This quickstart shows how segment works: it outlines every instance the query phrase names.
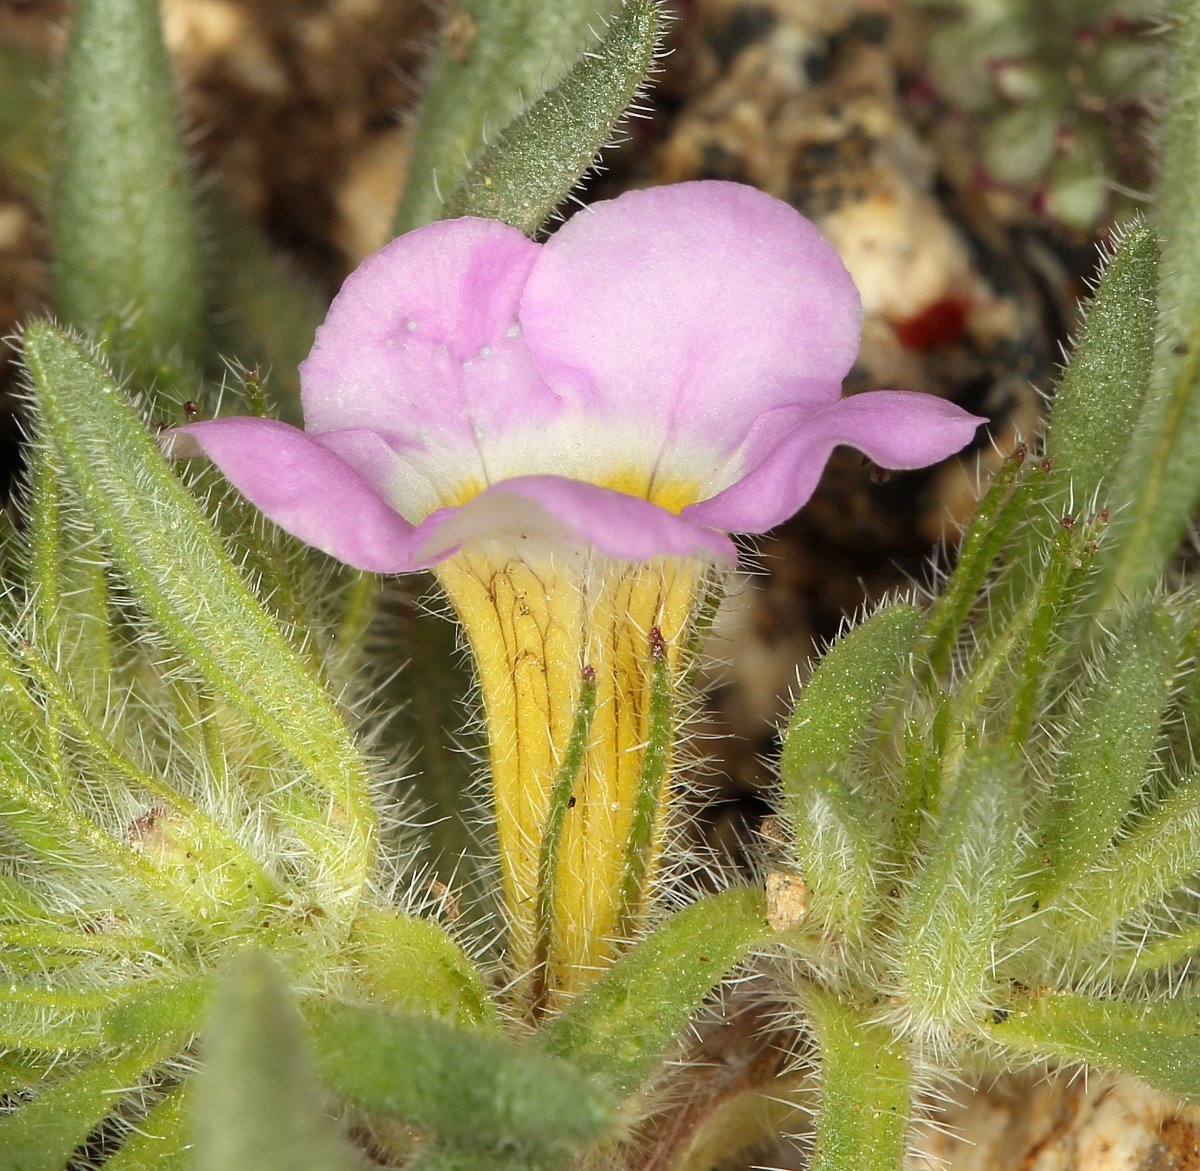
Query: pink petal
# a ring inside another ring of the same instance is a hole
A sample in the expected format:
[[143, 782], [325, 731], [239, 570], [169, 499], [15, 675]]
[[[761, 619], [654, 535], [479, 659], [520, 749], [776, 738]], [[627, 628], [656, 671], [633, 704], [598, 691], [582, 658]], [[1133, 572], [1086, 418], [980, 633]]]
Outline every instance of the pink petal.
[[405, 572], [413, 568], [411, 553], [413, 527], [388, 505], [356, 470], [302, 431], [275, 420], [239, 417], [204, 421], [178, 428], [174, 433], [195, 444], [248, 499], [270, 519], [301, 540], [356, 568], [385, 573]]
[[740, 532], [763, 532], [791, 517], [810, 499], [832, 450], [841, 443], [857, 448], [882, 468], [907, 469], [928, 466], [960, 450], [971, 441], [978, 426], [987, 420], [969, 414], [957, 405], [934, 396], [904, 391], [875, 391], [848, 397], [806, 418], [787, 407], [762, 417], [748, 441], [742, 457], [743, 476], [728, 488], [709, 499], [685, 508], [682, 515], [715, 528]]
[[690, 439], [714, 453], [737, 449], [760, 413], [785, 405], [803, 406], [810, 412], [836, 401], [859, 344], [860, 306], [857, 290], [837, 254], [810, 222], [784, 203], [752, 188], [726, 182], [693, 182], [632, 192], [580, 211], [547, 242], [528, 279], [520, 309], [527, 343], [545, 380], [577, 408], [604, 417], [634, 418], [662, 436], [660, 450]]
[[311, 433], [365, 429], [375, 430], [398, 452], [447, 449], [475, 452], [491, 431], [508, 427], [516, 417], [534, 427], [557, 412], [558, 403], [533, 366], [518, 321], [518, 303], [528, 273], [541, 250], [516, 229], [495, 221], [466, 218], [435, 223], [400, 237], [364, 261], [346, 280], [317, 335], [313, 351], [300, 367], [305, 427]]
[[728, 564], [736, 562], [736, 548], [726, 535], [636, 497], [581, 481], [548, 475], [522, 477], [497, 483], [464, 505], [434, 514], [418, 527], [415, 538], [416, 558], [421, 566], [433, 565], [462, 547], [493, 540], [512, 548], [515, 556], [524, 543], [546, 541], [591, 547], [615, 559], [641, 561], [663, 556], [695, 557]]

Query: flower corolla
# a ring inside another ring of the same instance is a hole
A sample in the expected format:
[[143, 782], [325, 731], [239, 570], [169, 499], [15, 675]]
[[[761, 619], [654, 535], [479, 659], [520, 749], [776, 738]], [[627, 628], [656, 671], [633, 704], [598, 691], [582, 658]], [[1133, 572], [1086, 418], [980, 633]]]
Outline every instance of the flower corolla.
[[918, 468], [966, 446], [981, 420], [938, 397], [891, 389], [841, 397], [841, 384], [858, 352], [861, 318], [859, 295], [838, 255], [807, 219], [779, 200], [744, 185], [701, 181], [630, 192], [580, 211], [541, 245], [501, 222], [472, 218], [437, 222], [404, 235], [371, 256], [347, 279], [300, 370], [305, 430], [265, 418], [218, 418], [177, 428], [174, 450], [188, 455], [191, 440], [265, 514], [297, 537], [358, 568], [391, 574], [429, 567], [482, 540], [565, 542], [630, 562], [675, 555], [728, 563], [737, 557], [727, 533], [767, 531], [806, 503], [834, 446], [851, 444], [884, 468]]

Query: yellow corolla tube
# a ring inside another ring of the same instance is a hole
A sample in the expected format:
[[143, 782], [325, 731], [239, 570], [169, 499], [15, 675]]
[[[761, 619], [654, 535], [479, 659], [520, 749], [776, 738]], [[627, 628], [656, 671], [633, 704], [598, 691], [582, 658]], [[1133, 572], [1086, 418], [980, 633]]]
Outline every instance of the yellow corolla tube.
[[588, 550], [560, 547], [520, 559], [496, 557], [479, 548], [444, 560], [435, 570], [461, 621], [476, 662], [488, 738], [494, 810], [514, 971], [527, 975], [532, 1006], [552, 1005], [587, 985], [639, 923], [662, 847], [687, 664], [693, 649], [694, 618], [711, 585], [709, 563], [671, 556], [638, 563], [611, 560]]

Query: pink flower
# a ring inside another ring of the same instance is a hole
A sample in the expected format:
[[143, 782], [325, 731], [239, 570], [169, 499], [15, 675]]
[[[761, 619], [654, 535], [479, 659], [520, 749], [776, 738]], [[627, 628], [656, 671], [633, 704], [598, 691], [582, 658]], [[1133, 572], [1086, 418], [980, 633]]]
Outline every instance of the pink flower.
[[673, 554], [729, 562], [737, 556], [729, 532], [763, 532], [792, 515], [809, 499], [832, 448], [848, 443], [885, 468], [915, 468], [940, 460], [968, 444], [980, 420], [940, 398], [898, 390], [841, 397], [840, 386], [858, 351], [861, 313], [857, 291], [834, 249], [793, 208], [752, 188], [724, 182], [695, 182], [629, 193], [579, 212], [543, 245], [500, 222], [469, 218], [435, 223], [400, 237], [369, 258], [347, 279], [300, 370], [305, 430], [262, 418], [223, 418], [179, 427], [260, 510], [294, 535], [353, 566], [390, 574], [427, 567], [478, 541], [546, 538], [594, 548], [611, 557], [635, 561]]

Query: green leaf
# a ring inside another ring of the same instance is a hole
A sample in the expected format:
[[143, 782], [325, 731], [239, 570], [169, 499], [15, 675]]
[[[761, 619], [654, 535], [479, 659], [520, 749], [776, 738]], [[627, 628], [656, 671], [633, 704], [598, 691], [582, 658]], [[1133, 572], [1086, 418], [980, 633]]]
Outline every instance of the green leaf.
[[1038, 929], [1040, 935], [1062, 955], [1079, 955], [1091, 944], [1100, 944], [1107, 954], [1112, 937], [1123, 922], [1158, 903], [1200, 871], [1200, 777], [1192, 776], [1139, 821], [1099, 858], [1093, 868], [1063, 888]]
[[48, 982], [11, 982], [0, 986], [0, 1044], [47, 1052], [98, 1048], [106, 1045], [179, 1047], [198, 1027], [209, 990], [209, 980], [199, 977], [177, 983], [156, 985], [145, 980], [114, 983], [94, 989], [77, 989]]
[[301, 1017], [285, 993], [275, 963], [263, 953], [249, 950], [240, 956], [218, 988], [202, 1052], [205, 1064], [193, 1085], [194, 1171], [348, 1171], [366, 1165], [322, 1114], [322, 1104], [304, 1042]]
[[375, 1003], [413, 1015], [430, 1015], [451, 1023], [500, 1032], [500, 1022], [496, 1010], [488, 998], [480, 971], [444, 929], [433, 922], [392, 912], [363, 909], [353, 924], [348, 946], [356, 949], [357, 964], [363, 983]]
[[44, 449], [35, 448], [29, 453], [34, 465], [28, 502], [28, 534], [27, 591], [37, 600], [38, 637], [72, 681], [94, 722], [101, 719], [110, 697], [113, 664], [110, 640], [109, 600], [102, 557], [96, 546], [96, 534], [83, 529], [65, 501], [60, 475]]
[[117, 1109], [123, 1092], [161, 1061], [165, 1055], [157, 1046], [87, 1066], [46, 1087], [31, 1101], [0, 1119], [0, 1171], [63, 1171], [73, 1151], [85, 1141], [95, 1128]]
[[461, 1029], [437, 1020], [398, 1015], [375, 1008], [341, 1003], [311, 1012], [308, 1024], [319, 1075], [328, 1089], [362, 1107], [426, 1127], [451, 1141], [474, 1147], [537, 1152], [569, 1151], [612, 1132], [617, 1118], [606, 1097], [570, 1065], [531, 1049], [521, 1049], [501, 1037]]
[[737, 889], [707, 896], [671, 916], [664, 925], [635, 946], [538, 1033], [538, 1043], [547, 1052], [566, 1059], [612, 1093], [624, 1098], [636, 1091], [678, 1041], [707, 996], [759, 945], [772, 936], [765, 922], [766, 903], [760, 891]]
[[931, 605], [926, 624], [922, 660], [928, 663], [928, 675], [937, 677], [948, 669], [953, 651], [969, 615], [979, 604], [985, 582], [1018, 525], [1029, 515], [1032, 498], [1039, 492], [1046, 475], [1043, 469], [1026, 470], [1027, 448], [1023, 444], [1005, 459], [978, 505], [959, 546], [955, 567], [940, 594]]
[[1148, 776], [1178, 652], [1174, 622], [1161, 606], [1141, 608], [1121, 630], [1114, 645], [1093, 667], [1072, 701], [1072, 717], [1063, 723], [1061, 737], [1062, 751], [1055, 762], [1047, 806], [1029, 861], [1037, 867], [1031, 885], [1031, 896], [1040, 901], [1091, 865], [1109, 845], [1130, 808], [1130, 803]]
[[320, 791], [310, 796], [294, 786], [282, 795], [302, 814], [338, 897], [356, 902], [372, 856], [375, 822], [364, 765], [331, 698], [291, 648], [273, 620], [243, 582], [195, 500], [180, 483], [109, 374], [84, 347], [47, 323], [34, 323], [24, 334], [24, 355], [37, 392], [39, 435], [52, 447], [99, 530], [131, 592], [183, 660], [285, 754], [305, 768]]
[[204, 299], [190, 174], [179, 128], [173, 84], [163, 43], [156, 0], [75, 0], [62, 79], [58, 165], [55, 172], [52, 229], [56, 297], [59, 311], [70, 324], [99, 334], [114, 321], [121, 319], [140, 366], [174, 352], [191, 362], [200, 359], [203, 342]]
[[845, 634], [829, 651], [802, 690], [784, 733], [780, 770], [786, 802], [801, 795], [813, 777], [842, 764], [861, 747], [871, 717], [888, 692], [900, 680], [920, 631], [921, 619], [914, 607], [896, 604], [881, 610]]
[[620, 0], [561, 0], [549, 6], [541, 0], [459, 0], [447, 10], [443, 32], [418, 115], [419, 129], [408, 170], [408, 179], [392, 231], [397, 235], [445, 216], [445, 196], [452, 192], [484, 147], [489, 135], [501, 131], [543, 92], [551, 88], [578, 59], [591, 37], [590, 27], [617, 12]]
[[184, 1087], [176, 1087], [163, 1098], [138, 1122], [136, 1130], [131, 1132], [116, 1153], [104, 1159], [104, 1171], [191, 1171], [192, 1166], [190, 1117], [189, 1113], [190, 1099]]
[[836, 938], [853, 934], [864, 917], [874, 890], [877, 855], [881, 853], [880, 834], [893, 831], [895, 794], [880, 791], [876, 779], [866, 780], [859, 775], [872, 717], [909, 668], [921, 629], [921, 617], [912, 606], [895, 604], [881, 610], [844, 635], [827, 653], [803, 688], [784, 733], [780, 770], [785, 810], [795, 832], [795, 857], [808, 885], [815, 929]]
[[46, 1080], [50, 1071], [61, 1066], [62, 1052], [49, 1054], [33, 1051], [7, 1047], [0, 1055], [0, 1095], [6, 1096], [19, 1093], [39, 1082]]
[[100, 991], [76, 991], [47, 986], [44, 980], [36, 984], [11, 981], [0, 985], [0, 1046], [24, 1048], [41, 1052], [65, 1051], [100, 1047], [106, 1040], [105, 1023], [108, 1013], [129, 990], [122, 988], [111, 988]]
[[854, 787], [851, 768], [830, 768], [811, 776], [803, 786], [793, 782], [787, 795], [787, 812], [794, 834], [794, 864], [804, 879], [811, 908], [804, 932], [817, 942], [835, 948], [843, 946], [848, 938], [854, 938], [866, 921], [876, 889], [877, 841], [864, 800]]
[[931, 830], [932, 843], [926, 864], [904, 899], [899, 935], [903, 946], [902, 977], [909, 1006], [922, 1021], [939, 1025], [972, 1019], [991, 994], [993, 961], [1017, 867], [1020, 806], [1020, 772], [1009, 760], [977, 754], [968, 760], [956, 779], [948, 803]]
[[187, 877], [168, 866], [161, 865], [72, 808], [58, 795], [48, 792], [43, 777], [34, 772], [34, 764], [13, 749], [0, 726], [0, 810], [8, 831], [44, 858], [98, 862], [113, 875], [129, 879], [155, 896], [160, 905], [176, 909], [196, 920], [204, 920], [211, 910], [211, 902]]
[[196, 977], [178, 983], [154, 985], [137, 988], [135, 993], [107, 1012], [105, 1022], [106, 1038], [116, 1045], [127, 1046], [174, 1038], [185, 1041], [198, 1031], [210, 999], [212, 983], [208, 977]]
[[1163, 248], [1155, 350], [1149, 389], [1112, 493], [1114, 530], [1105, 557], [1105, 588], [1099, 599], [1100, 609], [1116, 603], [1121, 597], [1136, 598], [1161, 577], [1185, 530], [1200, 495], [1200, 245], [1194, 226], [1200, 219], [1200, 156], [1195, 131], [1200, 121], [1200, 8], [1185, 0], [1171, 3], [1166, 96], [1163, 100], [1159, 188], [1153, 211]]
[[1156, 236], [1149, 224], [1137, 223], [1125, 233], [1115, 254], [1106, 263], [1083, 327], [1055, 395], [1046, 444], [1056, 484], [1068, 483], [1076, 508], [1086, 508], [1097, 496], [1102, 504], [1112, 489], [1117, 470], [1128, 446], [1144, 398], [1153, 358], [1159, 253]]
[[[951, 757], [963, 751], [978, 731], [979, 714], [986, 711], [991, 728], [1002, 728], [1009, 751], [1019, 755], [1030, 740], [1047, 699], [1061, 683], [1057, 670], [1060, 660], [1075, 651], [1075, 644], [1061, 635], [1065, 624], [1074, 612], [1089, 577], [1102, 521], [1097, 519], [1077, 523], [1071, 515], [1058, 518], [1034, 495], [1025, 498], [1025, 550], [1006, 561], [987, 593], [987, 604], [972, 635], [973, 644], [963, 672], [944, 702], [948, 732], [944, 755]], [[1045, 471], [1034, 471], [1029, 478], [1035, 484], [1045, 485]]]
[[500, 219], [533, 236], [595, 161], [622, 115], [635, 99], [653, 64], [661, 19], [658, 0], [629, 0], [593, 49], [583, 56], [567, 75], [534, 104], [512, 121], [474, 163], [446, 202], [445, 216], [472, 215]]
[[1142, 1078], [1161, 1089], [1200, 1100], [1200, 997], [1179, 995], [1164, 1003], [1131, 1003], [1119, 1000], [1101, 1000], [1077, 993], [1049, 992], [1017, 999], [993, 1016], [985, 1031], [990, 1038], [1020, 1052], [1120, 1070]]
[[885, 1025], [868, 1023], [859, 1012], [833, 994], [805, 985], [800, 992], [807, 1019], [816, 1040], [820, 1066], [820, 1100], [816, 1115], [816, 1138], [811, 1171], [899, 1171], [906, 1149], [912, 1071], [903, 1048]]
[[112, 804], [119, 805], [129, 792], [161, 804], [162, 809], [154, 815], [162, 839], [178, 847], [172, 853], [172, 868], [178, 880], [193, 886], [188, 902], [208, 902], [201, 913], [223, 918], [255, 901], [276, 898], [282, 893], [257, 860], [222, 825], [188, 797], [163, 780], [143, 770], [110, 742], [96, 716], [81, 711], [72, 694], [74, 678], [53, 664], [29, 643], [23, 647], [22, 661], [40, 687], [59, 730], [70, 729], [85, 758], [84, 770], [93, 783], [111, 784]]

